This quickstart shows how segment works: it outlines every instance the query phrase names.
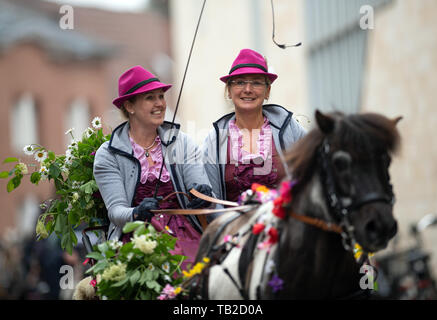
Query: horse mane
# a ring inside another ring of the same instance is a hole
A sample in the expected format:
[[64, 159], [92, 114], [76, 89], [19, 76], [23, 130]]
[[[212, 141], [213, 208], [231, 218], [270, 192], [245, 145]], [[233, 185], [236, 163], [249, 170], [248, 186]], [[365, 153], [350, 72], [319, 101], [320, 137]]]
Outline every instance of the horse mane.
[[317, 163], [317, 151], [326, 136], [330, 137], [330, 143], [333, 148], [345, 150], [350, 153], [353, 158], [362, 161], [368, 161], [375, 154], [381, 154], [385, 152], [392, 154], [396, 152], [400, 144], [400, 136], [396, 127], [397, 120], [391, 120], [386, 117], [376, 113], [354, 114], [346, 115], [340, 112], [334, 112], [326, 114], [336, 120], [334, 131], [328, 135], [324, 134], [317, 126], [313, 129], [296, 143], [289, 151], [286, 156], [288, 166], [291, 171], [293, 179], [298, 180], [298, 185], [302, 186], [307, 183], [315, 171]]

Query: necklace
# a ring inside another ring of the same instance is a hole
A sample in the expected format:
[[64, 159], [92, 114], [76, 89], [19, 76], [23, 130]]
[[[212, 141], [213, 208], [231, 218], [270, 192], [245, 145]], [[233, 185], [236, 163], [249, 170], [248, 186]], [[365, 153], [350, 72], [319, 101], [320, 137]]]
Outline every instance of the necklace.
[[146, 158], [147, 157], [149, 157], [150, 153], [149, 155], [149, 150], [155, 145], [156, 141], [155, 139], [154, 142], [149, 147], [145, 147], [144, 149]]

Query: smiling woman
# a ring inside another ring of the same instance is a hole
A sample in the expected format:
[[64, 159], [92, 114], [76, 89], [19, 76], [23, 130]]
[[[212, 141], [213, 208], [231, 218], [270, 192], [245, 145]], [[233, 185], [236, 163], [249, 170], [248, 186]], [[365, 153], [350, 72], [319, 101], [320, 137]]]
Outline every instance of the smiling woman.
[[[158, 209], [198, 208], [209, 206], [209, 202], [195, 198], [190, 201], [178, 195], [174, 198], [160, 204], [157, 198], [175, 192], [186, 193], [193, 188], [212, 197], [211, 187], [203, 167], [196, 159], [201, 159], [201, 153], [190, 137], [179, 130], [179, 125], [164, 121], [166, 107], [165, 92], [172, 86], [161, 82], [156, 76], [140, 66], [134, 66], [122, 74], [119, 80], [119, 96], [112, 103], [124, 113], [128, 120], [113, 131], [111, 140], [101, 146], [95, 155], [94, 166], [94, 176], [108, 211], [110, 223], [108, 240], [113, 240], [127, 242], [131, 241], [131, 234], [122, 234], [123, 225], [134, 220], [147, 221], [158, 231], [166, 232], [177, 238], [175, 248], [172, 253], [188, 256], [182, 267], [194, 261], [194, 257], [203, 228], [196, 215], [190, 216], [153, 215], [149, 210]], [[160, 187], [155, 197], [155, 188], [158, 183]]]
[[291, 117], [293, 113], [278, 105], [268, 104], [264, 105], [265, 101], [269, 99], [272, 83], [277, 79], [277, 75], [269, 72], [265, 58], [257, 52], [250, 49], [243, 49], [234, 61], [228, 74], [220, 78], [226, 85], [225, 91], [227, 96], [233, 103], [236, 112], [226, 115], [214, 123], [214, 128], [207, 137], [204, 144], [204, 159], [206, 171], [214, 189], [214, 193], [222, 199], [233, 201], [237, 201], [241, 193], [250, 188], [251, 184], [255, 182], [265, 185], [270, 188], [275, 188], [287, 172], [287, 167], [282, 153], [305, 134], [304, 129]]

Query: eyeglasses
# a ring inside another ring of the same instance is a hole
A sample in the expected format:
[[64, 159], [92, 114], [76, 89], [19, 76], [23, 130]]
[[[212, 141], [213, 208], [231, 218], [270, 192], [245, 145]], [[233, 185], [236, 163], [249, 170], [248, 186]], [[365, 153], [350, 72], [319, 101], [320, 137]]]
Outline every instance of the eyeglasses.
[[238, 89], [242, 89], [242, 88], [246, 87], [247, 84], [250, 84], [252, 88], [256, 89], [260, 89], [266, 86], [267, 84], [268, 83], [256, 80], [234, 80], [230, 81], [230, 83], [232, 86]]

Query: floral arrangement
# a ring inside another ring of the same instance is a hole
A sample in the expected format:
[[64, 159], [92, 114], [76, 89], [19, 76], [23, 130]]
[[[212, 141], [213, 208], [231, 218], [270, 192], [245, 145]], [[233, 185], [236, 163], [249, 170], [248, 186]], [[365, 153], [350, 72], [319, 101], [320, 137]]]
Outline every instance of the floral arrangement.
[[[252, 233], [260, 236], [260, 241], [257, 245], [257, 250], [267, 250], [269, 253], [271, 249], [279, 240], [279, 225], [281, 221], [285, 219], [288, 208], [292, 200], [292, 189], [296, 182], [294, 181], [284, 181], [278, 190], [270, 189], [265, 186], [256, 183], [252, 184], [251, 188], [240, 195], [239, 204], [245, 204], [253, 202], [265, 203], [273, 200], [273, 209], [264, 214], [260, 215], [252, 227]], [[267, 284], [271, 287], [273, 292], [282, 291], [284, 282], [277, 274], [275, 262], [270, 256], [267, 262], [265, 272], [272, 276]], [[223, 242], [231, 242], [238, 247], [238, 244], [233, 236], [226, 235]]]
[[116, 300], [137, 300], [168, 299], [173, 298], [181, 292], [182, 288], [177, 286], [184, 280], [181, 276], [181, 263], [185, 260], [185, 256], [173, 254], [169, 251], [173, 250], [177, 239], [166, 232], [157, 232], [152, 225], [139, 221], [126, 223], [123, 229], [124, 233], [132, 233], [131, 241], [124, 244], [114, 240], [105, 242], [95, 246], [96, 250], [86, 256], [97, 261], [86, 273], [91, 273], [98, 282], [94, 280], [90, 283], [97, 288], [97, 294], [101, 299]]
[[24, 176], [28, 176], [31, 183], [37, 185], [42, 181], [46, 180], [54, 183], [57, 196], [41, 205], [41, 208], [45, 210], [38, 219], [36, 227], [37, 239], [46, 238], [54, 232], [61, 240], [61, 248], [71, 254], [73, 246], [77, 244], [77, 238], [74, 231], [82, 222], [90, 226], [101, 225], [106, 217], [106, 210], [93, 175], [93, 163], [95, 153], [102, 143], [110, 139], [110, 134], [106, 136], [103, 132], [101, 119], [97, 117], [92, 120], [92, 127], [87, 127], [80, 140], [76, 140], [73, 134], [74, 129], [70, 129], [65, 133], [71, 136], [72, 140], [65, 153], [58, 155], [42, 146], [37, 144], [26, 145], [23, 150], [26, 155], [34, 157], [37, 163], [25, 163], [20, 159], [13, 157], [6, 158], [3, 163], [16, 163], [11, 171], [4, 171], [0, 173], [0, 178], [10, 178], [7, 187], [8, 193], [19, 187]]
[[198, 274], [200, 275], [205, 267], [210, 263], [210, 259], [208, 257], [204, 257], [201, 262], [197, 262], [189, 271], [184, 270], [182, 271], [183, 275], [182, 281], [183, 281], [182, 285], [176, 286], [176, 287], [169, 284], [166, 285], [158, 297], [159, 300], [168, 300], [175, 299], [178, 295], [182, 296], [187, 294], [186, 290], [183, 287], [184, 284], [189, 283], [190, 279], [194, 277], [194, 276]]

